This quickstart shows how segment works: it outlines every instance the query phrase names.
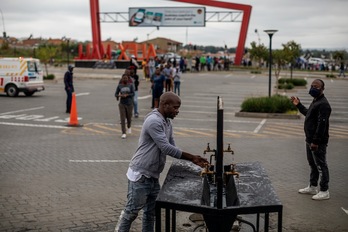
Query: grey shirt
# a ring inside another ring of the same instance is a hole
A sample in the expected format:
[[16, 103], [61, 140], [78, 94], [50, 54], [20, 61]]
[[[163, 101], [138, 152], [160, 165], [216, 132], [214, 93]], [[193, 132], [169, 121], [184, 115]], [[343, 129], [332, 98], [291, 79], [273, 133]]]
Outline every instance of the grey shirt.
[[163, 171], [165, 164], [167, 155], [171, 156], [175, 158], [181, 158], [182, 152], [180, 149], [175, 146], [173, 135], [173, 131], [170, 119], [165, 119], [162, 115], [158, 110], [159, 109], [155, 109], [147, 115], [143, 124], [142, 130], [140, 135], [138, 147], [134, 155], [131, 160], [129, 167], [134, 171], [139, 172], [145, 176], [149, 176], [155, 178], [159, 178], [160, 173]]

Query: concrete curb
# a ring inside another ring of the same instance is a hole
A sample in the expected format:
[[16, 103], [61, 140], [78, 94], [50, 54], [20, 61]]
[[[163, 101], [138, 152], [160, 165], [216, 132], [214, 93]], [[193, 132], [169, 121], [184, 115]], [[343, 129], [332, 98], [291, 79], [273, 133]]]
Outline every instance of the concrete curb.
[[302, 117], [298, 114], [294, 115], [289, 114], [277, 113], [266, 113], [248, 112], [236, 112], [235, 115], [237, 117], [242, 117], [259, 118], [264, 118], [281, 119], [299, 119]]

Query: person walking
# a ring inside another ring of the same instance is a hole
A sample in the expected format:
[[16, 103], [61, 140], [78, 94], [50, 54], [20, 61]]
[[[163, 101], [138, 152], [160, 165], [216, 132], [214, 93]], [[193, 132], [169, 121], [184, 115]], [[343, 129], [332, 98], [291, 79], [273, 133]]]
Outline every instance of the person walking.
[[123, 74], [121, 80], [116, 89], [115, 96], [117, 101], [119, 101], [119, 105], [118, 103], [119, 108], [120, 118], [121, 122], [122, 134], [121, 138], [124, 139], [126, 138], [126, 127], [125, 123], [127, 118], [127, 122], [128, 134], [131, 134], [131, 124], [133, 107], [134, 85], [128, 81], [129, 76], [127, 74]]
[[70, 113], [71, 110], [72, 94], [74, 92], [73, 79], [73, 72], [74, 66], [70, 65], [68, 65], [68, 72], [67, 70], [64, 76], [64, 80], [65, 90], [67, 95], [66, 104], [66, 113]]
[[200, 156], [191, 154], [180, 149], [175, 144], [171, 120], [178, 115], [181, 104], [180, 98], [172, 92], [166, 92], [161, 96], [159, 108], [155, 109], [146, 116], [142, 128], [139, 139], [138, 147], [132, 158], [127, 172], [128, 184], [127, 202], [125, 208], [121, 213], [119, 220], [115, 228], [115, 232], [126, 232], [130, 231], [132, 222], [136, 219], [140, 210], [143, 208], [142, 231], [150, 232], [154, 232], [155, 212], [155, 202], [160, 190], [159, 177], [165, 166], [167, 156], [190, 161], [198, 166], [203, 167], [208, 164], [208, 161]]
[[[329, 172], [326, 155], [329, 137], [329, 120], [331, 112], [331, 107], [323, 92], [325, 88], [324, 82], [320, 79], [317, 79], [312, 82], [309, 94], [314, 98], [308, 109], [301, 103], [298, 97], [291, 96], [292, 103], [298, 108], [301, 113], [305, 116], [304, 129], [306, 140], [306, 148], [307, 158], [310, 168], [310, 172], [309, 185], [303, 189], [299, 189], [299, 193], [313, 195], [312, 200], [325, 200], [330, 198], [329, 189]], [[320, 188], [318, 193], [318, 182], [320, 178]]]

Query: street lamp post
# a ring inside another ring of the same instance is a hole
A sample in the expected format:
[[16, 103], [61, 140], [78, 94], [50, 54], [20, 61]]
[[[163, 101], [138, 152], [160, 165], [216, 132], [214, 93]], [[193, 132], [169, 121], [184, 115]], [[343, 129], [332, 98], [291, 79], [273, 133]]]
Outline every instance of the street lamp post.
[[62, 40], [67, 42], [67, 50], [66, 48], [67, 56], [67, 66], [69, 66], [70, 61], [69, 60], [70, 46], [69, 47], [70, 38], [68, 38], [64, 36], [63, 38], [62, 36]]
[[4, 17], [1, 8], [0, 11], [2, 17], [3, 29], [3, 37], [6, 42], [7, 39], [5, 27]]
[[266, 32], [269, 36], [270, 40], [269, 51], [269, 65], [268, 63], [269, 67], [269, 91], [268, 96], [271, 97], [271, 84], [272, 68], [272, 36], [279, 30], [264, 30], [264, 32]]
[[70, 46], [69, 45], [70, 39], [67, 39], [67, 63], [69, 67], [69, 59], [70, 47], [69, 49]]

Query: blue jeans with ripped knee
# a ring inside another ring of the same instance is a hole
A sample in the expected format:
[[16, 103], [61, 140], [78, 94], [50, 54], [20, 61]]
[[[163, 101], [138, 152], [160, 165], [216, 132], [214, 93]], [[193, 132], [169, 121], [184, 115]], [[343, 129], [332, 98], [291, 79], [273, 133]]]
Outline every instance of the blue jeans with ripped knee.
[[154, 178], [149, 178], [142, 176], [138, 181], [134, 182], [128, 180], [128, 184], [127, 203], [125, 209], [121, 213], [118, 223], [115, 229], [115, 232], [127, 232], [130, 230], [132, 222], [136, 219], [140, 210], [143, 209], [142, 232], [154, 232], [155, 212], [155, 201], [159, 193], [160, 189], [160, 185], [158, 179]]

